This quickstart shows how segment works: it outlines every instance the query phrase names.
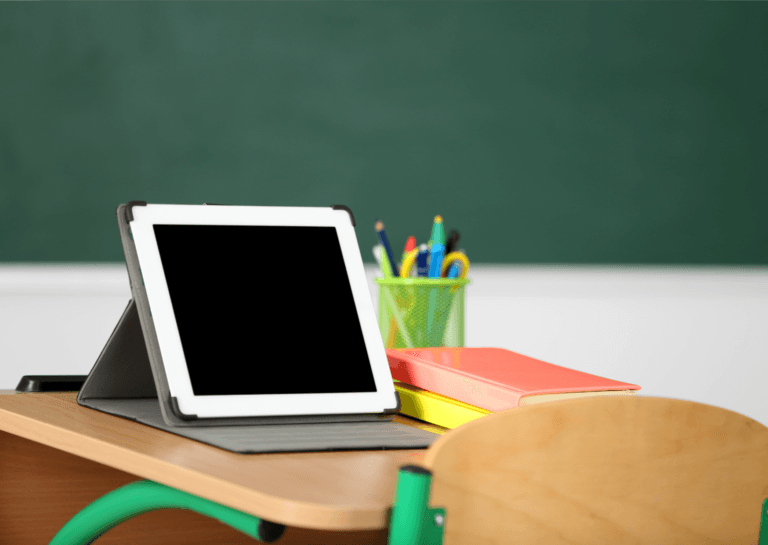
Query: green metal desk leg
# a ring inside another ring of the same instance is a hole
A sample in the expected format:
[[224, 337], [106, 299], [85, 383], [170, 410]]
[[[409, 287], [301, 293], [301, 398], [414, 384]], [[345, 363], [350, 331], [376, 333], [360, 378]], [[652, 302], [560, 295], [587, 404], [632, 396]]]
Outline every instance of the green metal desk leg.
[[87, 506], [66, 523], [49, 544], [52, 545], [87, 545], [111, 528], [136, 516], [152, 510], [174, 508], [191, 510], [218, 520], [256, 539], [269, 543], [273, 542], [280, 538], [285, 530], [284, 526], [266, 521], [253, 516], [199, 497], [150, 481], [139, 481], [119, 488], [103, 496]]
[[400, 468], [391, 518], [388, 545], [440, 545], [443, 541], [445, 518], [445, 509], [439, 508], [429, 508], [428, 503], [432, 476], [430, 470], [417, 466], [406, 465]]

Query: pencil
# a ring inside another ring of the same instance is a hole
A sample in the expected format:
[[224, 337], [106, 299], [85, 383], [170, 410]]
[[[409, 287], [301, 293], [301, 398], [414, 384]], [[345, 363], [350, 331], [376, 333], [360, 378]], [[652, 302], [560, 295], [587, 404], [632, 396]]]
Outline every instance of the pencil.
[[383, 221], [377, 220], [375, 226], [379, 240], [384, 249], [389, 260], [392, 271], [394, 277], [399, 277], [400, 275], [388, 238], [384, 229]]

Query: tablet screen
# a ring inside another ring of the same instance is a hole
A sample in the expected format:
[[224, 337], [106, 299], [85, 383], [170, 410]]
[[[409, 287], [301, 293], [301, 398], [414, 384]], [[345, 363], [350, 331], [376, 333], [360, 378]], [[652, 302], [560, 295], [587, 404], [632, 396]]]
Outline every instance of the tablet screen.
[[196, 396], [376, 392], [374, 379], [335, 227], [254, 226], [242, 225], [155, 225], [154, 231], [193, 390]]

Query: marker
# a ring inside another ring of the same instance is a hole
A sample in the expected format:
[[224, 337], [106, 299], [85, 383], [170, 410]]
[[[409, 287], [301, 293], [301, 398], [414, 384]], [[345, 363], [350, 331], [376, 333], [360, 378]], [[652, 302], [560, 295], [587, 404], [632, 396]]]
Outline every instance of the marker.
[[434, 220], [431, 237], [432, 244], [430, 250], [429, 274], [427, 275], [431, 278], [439, 278], [445, 249], [444, 242], [444, 233], [442, 216], [437, 215]]
[[433, 244], [437, 243], [438, 244], [445, 245], [445, 239], [443, 221], [442, 217], [439, 215], [435, 216], [435, 217], [430, 238], [430, 242]]
[[419, 247], [419, 252], [417, 255], [417, 273], [419, 277], [426, 277], [429, 271], [428, 264], [429, 253], [427, 244], [421, 244]]
[[443, 244], [433, 242], [430, 252], [429, 275], [428, 273], [429, 278], [440, 278], [441, 269], [445, 248]]
[[456, 251], [457, 244], [460, 237], [459, 233], [455, 230], [451, 230], [445, 244], [445, 251], [446, 255]]
[[443, 257], [445, 252], [444, 240], [444, 230], [442, 217], [438, 215], [434, 220], [431, 237], [432, 244], [430, 249], [429, 278], [439, 278], [442, 264]]
[[385, 231], [384, 230], [384, 225], [382, 221], [378, 220], [375, 224], [375, 228], [380, 242], [385, 252], [387, 259], [388, 257], [392, 273], [395, 277], [399, 276], [399, 272]]

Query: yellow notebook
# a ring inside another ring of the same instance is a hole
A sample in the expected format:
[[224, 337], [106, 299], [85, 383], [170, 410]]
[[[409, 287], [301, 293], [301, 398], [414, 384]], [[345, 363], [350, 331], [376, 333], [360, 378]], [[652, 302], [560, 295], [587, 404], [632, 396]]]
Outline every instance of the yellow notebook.
[[[399, 394], [401, 402], [400, 414], [421, 420], [447, 428], [454, 428], [462, 424], [476, 419], [492, 412], [401, 382], [395, 381], [395, 389]], [[519, 406], [582, 397], [614, 395], [632, 395], [637, 393], [633, 390], [619, 390], [613, 391], [575, 392], [534, 395], [520, 398]]]
[[401, 404], [400, 412], [405, 415], [447, 428], [454, 428], [464, 423], [478, 418], [491, 412], [441, 395], [430, 392], [402, 382], [395, 381], [395, 389], [399, 393]]

